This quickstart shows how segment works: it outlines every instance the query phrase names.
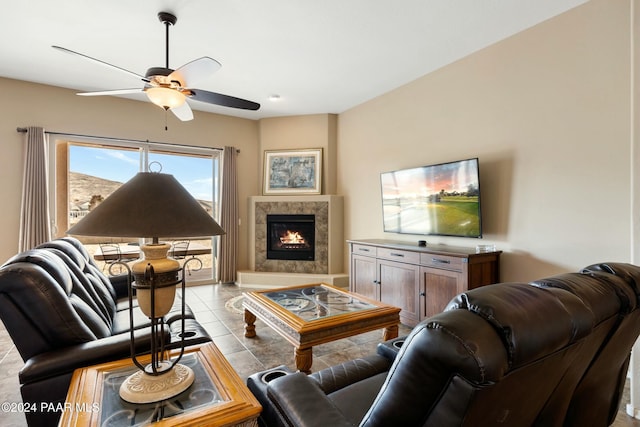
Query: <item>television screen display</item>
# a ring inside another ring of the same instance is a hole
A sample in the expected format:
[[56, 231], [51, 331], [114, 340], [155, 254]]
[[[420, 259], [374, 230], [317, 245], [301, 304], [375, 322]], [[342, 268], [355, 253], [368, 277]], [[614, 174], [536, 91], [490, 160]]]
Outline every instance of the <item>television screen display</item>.
[[409, 234], [454, 236], [478, 238], [482, 236], [480, 194], [479, 166], [477, 158], [382, 173], [381, 180], [384, 232]]

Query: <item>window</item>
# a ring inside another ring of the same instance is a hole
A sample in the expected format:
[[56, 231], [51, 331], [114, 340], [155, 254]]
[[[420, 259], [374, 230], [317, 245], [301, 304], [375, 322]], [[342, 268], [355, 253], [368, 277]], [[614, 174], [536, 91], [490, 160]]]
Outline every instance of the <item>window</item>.
[[[54, 229], [56, 236], [63, 236], [68, 228], [77, 222], [124, 183], [140, 171], [151, 171], [172, 174], [202, 206], [208, 212], [217, 220], [219, 216], [219, 196], [220, 150], [147, 143], [133, 143], [57, 141], [55, 145], [55, 178], [52, 190], [55, 194], [54, 201], [55, 222]], [[198, 238], [190, 238], [190, 249], [202, 262], [203, 268], [199, 271], [193, 271], [199, 264], [195, 262], [189, 264], [191, 273], [187, 278], [190, 282], [205, 280], [209, 281], [214, 277], [217, 245], [217, 237], [205, 236]], [[140, 243], [133, 238], [115, 238], [79, 237], [92, 255], [96, 254], [100, 244], [113, 243], [120, 245], [125, 252]], [[96, 261], [101, 268], [103, 261]], [[188, 255], [181, 263], [192, 255]]]

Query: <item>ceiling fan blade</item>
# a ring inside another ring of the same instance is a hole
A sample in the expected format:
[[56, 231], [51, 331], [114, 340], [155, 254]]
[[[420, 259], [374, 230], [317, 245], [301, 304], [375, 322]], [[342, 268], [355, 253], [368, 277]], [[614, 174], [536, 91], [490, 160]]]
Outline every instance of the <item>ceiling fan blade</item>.
[[257, 110], [260, 108], [260, 104], [239, 98], [203, 90], [195, 89], [188, 89], [191, 93], [190, 98], [194, 99], [198, 101], [227, 107], [250, 110]]
[[73, 51], [63, 47], [57, 46], [52, 46], [53, 48], [62, 52], [82, 57], [89, 60], [93, 61], [104, 66], [111, 67], [109, 68], [115, 69], [128, 74], [137, 78], [145, 82], [150, 82], [146, 77], [125, 69], [108, 63], [92, 57]]
[[172, 108], [170, 110], [179, 120], [184, 121], [189, 121], [193, 119], [193, 114], [191, 109], [188, 103], [184, 102], [181, 106]]
[[103, 91], [87, 92], [83, 92], [77, 93], [77, 95], [86, 96], [97, 96], [110, 95], [114, 95], [133, 94], [143, 92], [143, 89], [139, 88], [134, 89], [125, 89], [111, 90]]
[[201, 82], [220, 69], [221, 65], [219, 62], [209, 57], [201, 57], [184, 65], [172, 72], [169, 76], [169, 80], [175, 80], [180, 81], [183, 87], [193, 86]]

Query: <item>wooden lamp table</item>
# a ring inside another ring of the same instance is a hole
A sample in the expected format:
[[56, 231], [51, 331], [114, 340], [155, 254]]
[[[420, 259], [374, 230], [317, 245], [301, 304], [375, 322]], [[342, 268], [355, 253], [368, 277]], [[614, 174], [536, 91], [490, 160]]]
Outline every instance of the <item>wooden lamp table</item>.
[[[134, 404], [123, 401], [118, 394], [119, 386], [127, 376], [138, 369], [129, 358], [78, 369], [74, 372], [59, 426], [145, 426], [149, 425], [158, 426], [257, 426], [257, 419], [262, 409], [259, 403], [215, 345], [212, 343], [186, 348], [180, 363], [193, 369], [196, 377], [195, 382], [185, 391], [176, 397], [159, 402], [146, 404]], [[138, 358], [141, 363], [148, 363], [150, 359], [143, 356]], [[171, 353], [172, 356], [179, 354], [178, 350]]]
[[260, 319], [294, 346], [296, 370], [309, 374], [312, 364], [312, 347], [321, 344], [378, 329], [384, 329], [382, 340], [394, 339], [398, 336], [399, 315], [400, 309], [327, 284], [311, 284], [261, 291], [245, 292], [243, 300], [245, 327], [245, 337], [252, 338], [256, 336], [255, 327], [256, 318]]

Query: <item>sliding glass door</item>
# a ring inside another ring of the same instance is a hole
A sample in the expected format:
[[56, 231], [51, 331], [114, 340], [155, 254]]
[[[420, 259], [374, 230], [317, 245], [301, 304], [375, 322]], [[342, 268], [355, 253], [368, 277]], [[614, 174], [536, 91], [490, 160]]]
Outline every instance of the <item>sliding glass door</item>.
[[[123, 184], [140, 171], [162, 172], [173, 175], [202, 206], [209, 213], [217, 220], [219, 216], [220, 150], [147, 143], [58, 141], [56, 145], [55, 200], [55, 231], [57, 236], [62, 236], [68, 228], [77, 222]], [[168, 243], [189, 247], [175, 252], [182, 262], [196, 256], [201, 262], [189, 261], [187, 281], [211, 281], [215, 276], [215, 265], [217, 246], [217, 237], [204, 236], [197, 238], [173, 239]], [[79, 237], [92, 254], [101, 253], [101, 245], [118, 245], [121, 252], [132, 251], [139, 242], [130, 238], [101, 238]], [[103, 262], [97, 258], [97, 262], [101, 267]]]

